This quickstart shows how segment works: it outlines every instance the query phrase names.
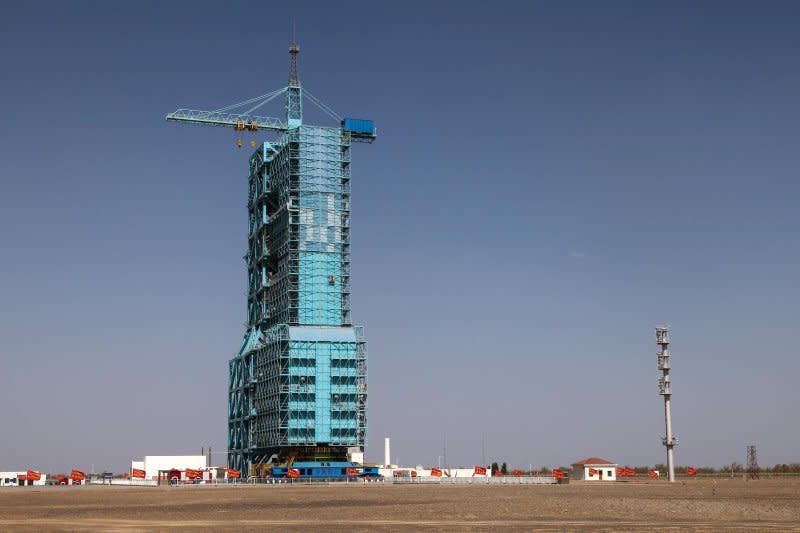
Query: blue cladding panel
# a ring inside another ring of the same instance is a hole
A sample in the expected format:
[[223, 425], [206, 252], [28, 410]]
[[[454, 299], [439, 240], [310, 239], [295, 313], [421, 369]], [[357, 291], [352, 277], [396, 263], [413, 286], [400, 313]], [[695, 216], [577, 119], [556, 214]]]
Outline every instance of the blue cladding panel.
[[[289, 429], [295, 431], [290, 441], [295, 444], [317, 445], [327, 443], [338, 445], [358, 444], [357, 431], [359, 427], [357, 416], [358, 376], [355, 360], [358, 354], [358, 344], [355, 330], [351, 328], [307, 327], [294, 327], [290, 329], [292, 337], [289, 346], [289, 372], [293, 390], [306, 395], [293, 397], [289, 402]], [[299, 378], [304, 375], [308, 384], [304, 386]]]
[[330, 345], [326, 344], [321, 346], [317, 349], [316, 362], [316, 402], [315, 417], [316, 439], [316, 443], [329, 443], [331, 440], [331, 398], [330, 365], [331, 360]]
[[341, 254], [320, 252], [299, 252], [298, 320], [301, 324], [326, 325], [341, 325], [342, 319]]
[[344, 328], [304, 327], [303, 327], [289, 327], [290, 339], [300, 341], [316, 341], [339, 342], [356, 342], [356, 337], [355, 331], [352, 327]]

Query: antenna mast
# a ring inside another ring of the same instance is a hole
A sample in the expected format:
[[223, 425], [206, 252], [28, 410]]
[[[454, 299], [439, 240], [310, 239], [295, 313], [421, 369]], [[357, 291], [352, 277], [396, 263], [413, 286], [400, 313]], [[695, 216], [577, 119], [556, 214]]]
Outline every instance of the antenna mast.
[[658, 391], [664, 398], [666, 436], [661, 440], [667, 451], [667, 456], [668, 478], [670, 482], [675, 482], [674, 461], [674, 454], [673, 450], [674, 446], [678, 444], [678, 439], [672, 435], [671, 408], [671, 393], [669, 339], [669, 328], [665, 326], [659, 326], [655, 328], [656, 342], [659, 346], [660, 350], [657, 354], [657, 367], [662, 373], [658, 380]]
[[288, 84], [291, 87], [300, 87], [300, 82], [298, 73], [297, 68], [297, 55], [299, 52], [299, 47], [297, 44], [294, 34], [294, 28], [293, 31], [293, 39], [289, 49], [290, 54], [291, 58], [290, 69], [290, 74]]

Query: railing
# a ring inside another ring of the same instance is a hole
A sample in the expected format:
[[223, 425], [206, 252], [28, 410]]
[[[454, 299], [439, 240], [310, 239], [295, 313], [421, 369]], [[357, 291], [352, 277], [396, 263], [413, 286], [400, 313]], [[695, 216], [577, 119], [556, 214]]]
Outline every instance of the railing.
[[556, 484], [557, 480], [551, 476], [522, 476], [518, 477], [514, 476], [492, 477], [485, 476], [463, 477], [445, 477], [422, 476], [412, 477], [405, 476], [399, 477], [386, 478], [389, 481], [396, 484]]

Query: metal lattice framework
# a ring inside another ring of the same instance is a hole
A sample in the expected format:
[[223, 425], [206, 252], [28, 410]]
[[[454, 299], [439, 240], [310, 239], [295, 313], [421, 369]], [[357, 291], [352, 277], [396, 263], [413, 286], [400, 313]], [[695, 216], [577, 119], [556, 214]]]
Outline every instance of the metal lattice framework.
[[[296, 65], [298, 46], [292, 43], [289, 86], [212, 111], [181, 109], [167, 115], [167, 120], [182, 123], [233, 127], [235, 131], [277, 133], [277, 139], [262, 143], [249, 159], [248, 196], [248, 245], [245, 259], [248, 273], [247, 330], [237, 354], [229, 361], [228, 464], [246, 475], [275, 457], [344, 458], [349, 447], [363, 450], [366, 440], [366, 344], [361, 327], [352, 326], [350, 312], [350, 142], [373, 142], [375, 128], [349, 130], [344, 119], [301, 87]], [[341, 125], [334, 127], [306, 125], [302, 121], [304, 96]], [[282, 94], [285, 99], [285, 120], [251, 114]]]
[[759, 479], [759, 474], [760, 468], [758, 464], [757, 453], [755, 444], [746, 446], [747, 460], [747, 470], [749, 479]]

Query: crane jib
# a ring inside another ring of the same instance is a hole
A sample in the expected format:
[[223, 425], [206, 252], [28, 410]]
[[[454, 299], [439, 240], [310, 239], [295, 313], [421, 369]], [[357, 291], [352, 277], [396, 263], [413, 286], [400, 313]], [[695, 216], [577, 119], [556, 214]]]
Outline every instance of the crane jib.
[[245, 115], [241, 114], [207, 111], [184, 109], [180, 109], [167, 115], [165, 120], [170, 121], [203, 125], [230, 127], [239, 130], [246, 130], [255, 131], [260, 129], [264, 129], [276, 131], [284, 131], [288, 129], [286, 123], [277, 118]]

